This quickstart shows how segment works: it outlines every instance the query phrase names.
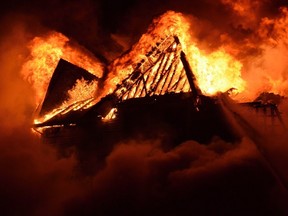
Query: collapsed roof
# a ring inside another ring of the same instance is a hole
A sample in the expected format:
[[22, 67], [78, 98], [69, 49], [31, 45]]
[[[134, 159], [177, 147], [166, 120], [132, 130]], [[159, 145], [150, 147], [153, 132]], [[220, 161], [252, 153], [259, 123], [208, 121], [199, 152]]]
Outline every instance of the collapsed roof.
[[[109, 131], [115, 135], [115, 133], [121, 133], [120, 137], [122, 138], [143, 130], [146, 135], [154, 131], [158, 131], [166, 127], [169, 134], [172, 130], [178, 143], [188, 139], [195, 139], [201, 142], [207, 142], [214, 136], [219, 136], [223, 139], [234, 141], [239, 139], [240, 135], [231, 124], [227, 118], [219, 101], [219, 97], [209, 97], [202, 94], [201, 90], [198, 86], [192, 68], [191, 68], [177, 36], [172, 35], [163, 39], [152, 47], [140, 61], [133, 64], [132, 72], [128, 74], [121, 82], [117, 84], [111, 92], [99, 98], [96, 93], [93, 97], [82, 98], [65, 105], [65, 101], [69, 99], [68, 91], [75, 86], [78, 80], [83, 80], [88, 83], [95, 82], [104, 82], [87, 71], [72, 64], [62, 59], [59, 62], [52, 77], [45, 97], [39, 112], [40, 117], [44, 116], [43, 120], [35, 123], [34, 128], [77, 127], [92, 127], [94, 130], [86, 130], [93, 134], [95, 130], [99, 134]], [[265, 109], [270, 108], [274, 117], [276, 116], [282, 123], [280, 114], [276, 106], [272, 105], [264, 106], [258, 103], [244, 103], [252, 108]], [[106, 120], [113, 120], [116, 116], [116, 120], [112, 121], [113, 127], [107, 126]], [[90, 138], [89, 132], [84, 135]], [[100, 139], [103, 141], [102, 134]]]
[[[125, 100], [133, 98], [149, 97], [156, 95], [163, 95], [168, 93], [191, 92], [196, 101], [196, 97], [202, 94], [196, 83], [195, 77], [183, 51], [179, 40], [177, 36], [169, 36], [151, 48], [151, 49], [141, 61], [136, 64], [132, 72], [120, 83], [119, 83], [111, 94], [113, 96], [116, 103]], [[53, 111], [68, 99], [67, 91], [75, 85], [77, 80], [83, 79], [88, 82], [97, 81], [100, 79], [98, 78], [87, 71], [61, 59], [58, 64], [53, 74], [45, 97], [38, 115], [43, 116], [48, 113]], [[84, 110], [91, 106], [96, 104], [91, 102], [97, 98], [82, 98], [82, 101], [76, 101], [71, 105], [61, 109], [49, 118], [49, 120], [67, 113], [71, 111], [76, 111]], [[102, 117], [108, 114], [106, 113], [101, 113]]]

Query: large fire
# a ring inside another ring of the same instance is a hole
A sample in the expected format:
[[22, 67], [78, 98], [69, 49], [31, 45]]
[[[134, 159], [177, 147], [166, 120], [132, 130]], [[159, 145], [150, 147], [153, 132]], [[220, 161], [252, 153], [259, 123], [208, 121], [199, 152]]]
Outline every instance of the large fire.
[[243, 91], [245, 87], [245, 83], [241, 76], [241, 72], [242, 64], [226, 52], [224, 48], [218, 50], [211, 53], [207, 53], [203, 50], [200, 50], [197, 46], [197, 41], [192, 36], [193, 26], [190, 26], [189, 20], [185, 18], [183, 14], [172, 11], [169, 11], [160, 17], [154, 20], [147, 32], [148, 33], [143, 34], [138, 43], [133, 47], [131, 52], [111, 64], [110, 75], [109, 79], [106, 81], [107, 85], [112, 87], [106, 89], [109, 91], [113, 90], [114, 86], [129, 74], [133, 68], [131, 66], [131, 62], [136, 62], [141, 60], [145, 55], [151, 46], [155, 44], [162, 39], [170, 35], [176, 35], [179, 37], [183, 50], [186, 54], [192, 67], [197, 79], [199, 87], [200, 87], [204, 94], [212, 95], [218, 92], [224, 92], [233, 87], [239, 90], [237, 91]]
[[[101, 77], [103, 73], [103, 64], [98, 60], [89, 52], [78, 45], [69, 43], [69, 39], [61, 33], [52, 32], [42, 37], [35, 37], [28, 46], [31, 51], [31, 56], [23, 66], [22, 71], [21, 71], [24, 77], [33, 87], [35, 91], [36, 96], [35, 101], [37, 105], [41, 103], [41, 101], [44, 97], [50, 80], [55, 69], [61, 57], [62, 58], [76, 65], [85, 69], [98, 77]], [[74, 87], [73, 92], [71, 89], [69, 104], [81, 99], [84, 93], [90, 95], [91, 89], [86, 88], [87, 84], [84, 82], [79, 80], [77, 83], [78, 87]], [[96, 91], [95, 84], [93, 84], [93, 91]], [[77, 88], [79, 92], [75, 93]], [[82, 91], [85, 89], [85, 92]]]
[[[1, 78], [0, 134], [1, 208], [2, 215], [148, 215], [152, 212], [156, 215], [215, 215], [234, 215], [251, 212], [257, 215], [288, 215], [288, 171], [287, 125], [288, 121], [288, 64], [288, 4], [286, 0], [266, 0], [144, 1], [140, 0], [112, 1], [105, 0], [61, 1], [37, 1], [9, 2], [12, 14], [4, 13], [6, 7], [1, 8]], [[193, 80], [203, 95], [196, 97], [189, 93], [193, 85], [180, 78], [188, 75], [184, 62], [189, 63]], [[59, 67], [64, 62], [74, 70], [71, 77], [65, 67]], [[161, 53], [156, 60], [149, 53], [158, 49]], [[161, 16], [154, 19], [145, 33], [152, 16], [163, 12]], [[162, 49], [160, 44], [168, 38], [169, 44]], [[53, 100], [46, 99], [54, 93], [59, 97]], [[185, 61], [178, 57], [181, 52], [186, 57]], [[156, 79], [163, 74], [163, 84]], [[42, 110], [48, 100], [52, 105]], [[171, 93], [169, 87], [178, 84]], [[139, 65], [146, 69], [137, 71]], [[269, 102], [276, 97], [276, 104]], [[55, 79], [58, 85], [51, 85]], [[152, 66], [148, 71], [150, 59]], [[50, 86], [56, 86], [52, 92]], [[287, 5], [278, 10], [280, 5]], [[166, 69], [171, 70], [164, 75]], [[140, 82], [132, 82], [139, 78]]]
[[[92, 99], [87, 106], [94, 104], [99, 101], [102, 97], [112, 92], [120, 82], [130, 74], [135, 68], [135, 64], [140, 61], [147, 58], [146, 53], [160, 41], [172, 35], [177, 36], [186, 55], [193, 71], [196, 77], [197, 83], [204, 95], [214, 95], [220, 92], [225, 92], [231, 89], [237, 90], [236, 99], [244, 101], [262, 91], [269, 91], [273, 90], [276, 93], [286, 93], [285, 84], [278, 77], [273, 77], [267, 72], [262, 73], [257, 80], [263, 83], [259, 84], [247, 71], [256, 70], [254, 71], [265, 70], [255, 64], [261, 64], [256, 61], [247, 62], [247, 58], [240, 49], [253, 46], [253, 40], [251, 39], [245, 41], [243, 47], [237, 47], [231, 40], [227, 34], [223, 33], [220, 38], [223, 39], [217, 49], [211, 50], [200, 48], [199, 42], [194, 35], [194, 30], [198, 27], [191, 24], [189, 17], [173, 11], [169, 11], [161, 16], [153, 20], [147, 31], [131, 49], [130, 52], [114, 60], [108, 67], [109, 74], [104, 83], [104, 88], [97, 88], [97, 82], [88, 85], [85, 81], [78, 80], [76, 85], [68, 92], [70, 97], [67, 101], [64, 101], [62, 105], [38, 121], [43, 121], [55, 115], [68, 106], [70, 106], [84, 99]], [[29, 45], [31, 52], [31, 57], [23, 67], [22, 72], [24, 76], [34, 87], [36, 94], [36, 104], [40, 104], [45, 94], [50, 79], [59, 59], [62, 58], [87, 70], [101, 79], [103, 74], [104, 66], [86, 50], [71, 46], [68, 38], [59, 33], [53, 32], [47, 36], [34, 38]], [[259, 29], [252, 39], [263, 41], [259, 45], [266, 51], [269, 49], [279, 55], [279, 48], [287, 44], [283, 39], [288, 37], [284, 27], [287, 22], [287, 8], [281, 8], [281, 17], [275, 20], [263, 18], [259, 24]], [[242, 16], [244, 12], [238, 4], [233, 4], [229, 1], [224, 1], [224, 3], [232, 7]], [[189, 85], [188, 81], [183, 89], [189, 91]], [[251, 84], [247, 88], [247, 81]], [[271, 68], [266, 64], [267, 69]]]

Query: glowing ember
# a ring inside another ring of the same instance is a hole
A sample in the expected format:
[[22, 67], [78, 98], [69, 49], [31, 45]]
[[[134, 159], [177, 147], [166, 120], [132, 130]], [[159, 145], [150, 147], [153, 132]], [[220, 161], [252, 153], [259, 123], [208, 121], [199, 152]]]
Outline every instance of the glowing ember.
[[109, 122], [108, 121], [116, 118], [117, 110], [117, 108], [112, 108], [106, 116], [101, 119], [105, 122]]

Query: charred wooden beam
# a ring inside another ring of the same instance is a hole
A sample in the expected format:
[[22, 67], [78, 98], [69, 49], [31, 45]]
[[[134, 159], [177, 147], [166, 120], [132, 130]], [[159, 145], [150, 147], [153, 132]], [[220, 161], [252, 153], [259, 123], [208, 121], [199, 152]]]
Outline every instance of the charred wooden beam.
[[201, 91], [196, 84], [196, 79], [192, 70], [188, 61], [184, 52], [182, 51], [181, 50], [180, 57], [183, 64], [183, 66], [185, 70], [188, 81], [193, 95], [196, 97], [202, 95], [202, 93]]

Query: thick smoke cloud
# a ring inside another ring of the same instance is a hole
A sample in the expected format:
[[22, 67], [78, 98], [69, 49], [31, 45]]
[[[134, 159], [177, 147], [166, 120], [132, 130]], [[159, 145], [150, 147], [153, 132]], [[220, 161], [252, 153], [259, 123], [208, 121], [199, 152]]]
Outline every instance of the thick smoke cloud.
[[[18, 20], [9, 20], [10, 27], [6, 29], [6, 34], [1, 35], [0, 45], [1, 49], [0, 62], [2, 66], [1, 73], [2, 78], [0, 82], [1, 90], [0, 99], [1, 103], [0, 110], [0, 117], [1, 121], [0, 130], [0, 170], [1, 174], [0, 183], [1, 202], [0, 206], [2, 215], [59, 215], [62, 207], [61, 204], [69, 197], [78, 193], [79, 189], [71, 180], [75, 162], [73, 158], [65, 159], [58, 159], [55, 150], [48, 146], [43, 146], [38, 135], [32, 133], [31, 128], [34, 107], [33, 94], [31, 87], [24, 81], [20, 75], [21, 67], [27, 55], [27, 51], [25, 45], [31, 38], [31, 33], [28, 26], [24, 23]], [[1, 24], [8, 24], [7, 22]]]
[[[131, 140], [117, 144], [102, 160], [103, 166], [88, 175], [82, 172], [77, 156], [77, 149], [68, 157], [59, 157], [58, 149], [41, 142], [39, 135], [31, 132], [30, 128], [34, 112], [33, 89], [20, 76], [21, 67], [29, 53], [25, 45], [35, 36], [49, 29], [57, 30], [81, 43], [97, 55], [101, 55], [110, 60], [133, 44], [146, 29], [152, 19], [168, 9], [178, 10], [191, 15], [195, 23], [200, 24], [195, 33], [204, 48], [213, 49], [230, 41], [232, 51], [246, 37], [252, 37], [263, 14], [278, 17], [278, 9], [285, 2], [277, 1], [265, 1], [266, 4], [256, 1], [256, 12], [253, 19], [243, 19], [242, 14], [232, 12], [233, 1], [182, 1], [124, 1], [123, 5], [109, 1], [98, 1], [70, 2], [52, 1], [40, 3], [34, 1], [16, 4], [12, 1], [6, 11], [2, 10], [1, 24], [6, 32], [1, 34], [0, 51], [1, 75], [0, 86], [0, 117], [1, 121], [0, 132], [0, 173], [1, 215], [149, 215], [283, 215], [287, 215], [287, 186], [288, 174], [286, 170], [288, 148], [286, 144], [286, 133], [275, 136], [269, 133], [262, 139], [251, 139], [245, 136], [240, 143], [232, 145], [216, 138], [207, 147], [192, 140], [183, 143], [174, 149], [166, 151], [160, 147], [161, 140]], [[263, 128], [249, 112], [235, 108], [247, 122], [253, 122], [252, 128]], [[87, 151], [88, 164], [83, 166], [94, 166], [97, 161]], [[251, 56], [265, 56], [266, 50], [261, 52], [253, 47], [248, 52], [256, 51]], [[222, 35], [222, 44], [215, 44], [223, 30], [228, 36]], [[279, 105], [279, 110], [288, 110], [286, 101]], [[287, 113], [283, 113], [283, 119], [287, 126], [288, 120]], [[235, 56], [242, 57], [243, 53], [236, 50]], [[247, 3], [248, 10], [250, 1], [235, 1]], [[122, 43], [117, 44], [115, 38]]]
[[116, 214], [135, 215], [146, 215], [152, 213], [156, 215], [208, 215], [212, 214], [227, 215], [242, 215], [248, 213], [266, 215], [277, 213], [283, 214], [283, 203], [270, 199], [278, 198], [278, 191], [274, 192], [275, 180], [266, 168], [254, 145], [246, 140], [238, 146], [231, 149], [230, 143], [216, 142], [207, 147], [192, 141], [184, 143], [172, 151], [166, 152], [154, 147], [151, 143], [132, 142], [118, 145], [107, 158], [105, 168], [91, 178], [91, 191], [85, 196], [75, 200], [70, 204], [74, 207], [68, 210], [68, 215], [112, 215]]

